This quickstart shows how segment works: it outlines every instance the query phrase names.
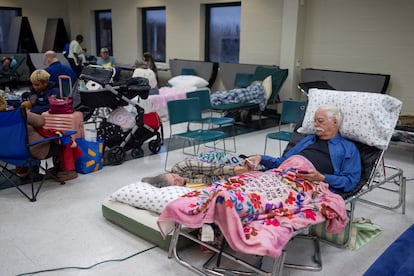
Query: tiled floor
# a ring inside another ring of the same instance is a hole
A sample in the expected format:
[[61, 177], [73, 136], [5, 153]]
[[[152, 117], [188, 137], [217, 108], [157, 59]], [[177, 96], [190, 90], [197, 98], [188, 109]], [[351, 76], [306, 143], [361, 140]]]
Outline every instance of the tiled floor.
[[[0, 275], [15, 275], [28, 272], [64, 267], [87, 267], [97, 263], [112, 259], [121, 259], [153, 246], [104, 219], [101, 212], [102, 200], [119, 188], [138, 180], [142, 177], [154, 175], [163, 172], [165, 153], [161, 153], [130, 161], [118, 166], [107, 166], [102, 170], [92, 174], [82, 175], [63, 186], [52, 182], [47, 182], [39, 193], [37, 202], [33, 203], [24, 198], [15, 188], [0, 190]], [[361, 203], [357, 204], [356, 217], [365, 216], [383, 227], [383, 233], [373, 241], [356, 251], [335, 248], [326, 244], [321, 244], [323, 267], [322, 272], [310, 272], [286, 269], [283, 275], [361, 275], [382, 252], [408, 227], [414, 223], [414, 204], [411, 199], [414, 195], [413, 180], [407, 183], [407, 213], [403, 215], [396, 211], [389, 211]], [[106, 262], [86, 270], [69, 269], [39, 274], [44, 275], [182, 275], [195, 275], [174, 261], [167, 258], [167, 252], [158, 248], [153, 248], [124, 261], [116, 262]], [[268, 129], [242, 135], [237, 137], [237, 154], [248, 154], [262, 153], [265, 134], [272, 129]], [[414, 177], [413, 152], [405, 149], [392, 147], [386, 154], [387, 163], [403, 168], [408, 179]], [[288, 257], [292, 258], [305, 249], [299, 244], [288, 250]], [[170, 156], [172, 162], [181, 160], [183, 156], [181, 150], [176, 150]], [[273, 155], [278, 153], [277, 143], [274, 143]], [[201, 256], [205, 253], [195, 250], [194, 254]], [[381, 193], [378, 198], [387, 198]]]

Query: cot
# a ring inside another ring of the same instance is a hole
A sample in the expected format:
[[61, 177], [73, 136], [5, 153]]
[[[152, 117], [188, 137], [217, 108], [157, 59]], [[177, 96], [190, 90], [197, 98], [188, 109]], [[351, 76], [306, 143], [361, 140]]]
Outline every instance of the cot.
[[[362, 157], [363, 171], [361, 181], [356, 189], [350, 193], [341, 194], [347, 207], [348, 224], [352, 222], [355, 209], [355, 202], [359, 200], [368, 201], [363, 197], [379, 188], [384, 188], [388, 185], [393, 185], [397, 188], [390, 192], [396, 192], [398, 196], [397, 203], [393, 206], [389, 206], [375, 202], [371, 204], [390, 209], [401, 208], [403, 214], [405, 210], [405, 178], [402, 170], [391, 166], [382, 166], [383, 155], [388, 145], [401, 108], [401, 101], [386, 95], [376, 95], [372, 93], [352, 92], [345, 93], [338, 91], [311, 89], [309, 93], [309, 103], [301, 129], [301, 133], [307, 133], [312, 126], [314, 112], [319, 105], [337, 103], [348, 120], [344, 120], [341, 130], [342, 135], [356, 141]], [[192, 220], [184, 219], [174, 211], [181, 207], [178, 201], [185, 201], [180, 198], [167, 205], [159, 220], [159, 226], [164, 234], [173, 231], [173, 236], [169, 251], [169, 258], [175, 258], [179, 263], [200, 274], [211, 273], [218, 275], [222, 273], [235, 273], [234, 262], [230, 271], [222, 268], [222, 258], [236, 262], [238, 269], [241, 265], [250, 271], [264, 275], [281, 275], [283, 267], [290, 267], [311, 270], [322, 270], [321, 256], [319, 250], [319, 238], [311, 235], [304, 235], [314, 241], [314, 265], [284, 264], [286, 253], [284, 249], [285, 242], [279, 247], [280, 253], [269, 252], [263, 254], [262, 250], [253, 251], [234, 244], [235, 238], [217, 216], [200, 222], [218, 222], [226, 243], [214, 245], [208, 242], [202, 241], [199, 236], [195, 234], [194, 230], [202, 226]], [[216, 264], [212, 266], [211, 258], [201, 269], [189, 260], [183, 260], [176, 245], [183, 237], [208, 248], [216, 253]], [[264, 255], [274, 257], [274, 263], [268, 270], [262, 267]], [[291, 233], [291, 237], [302, 237], [300, 233], [308, 227], [294, 228], [295, 232]], [[249, 262], [251, 254], [259, 256], [259, 265]], [[247, 240], [258, 234], [247, 231], [245, 238]], [[384, 176], [378, 176], [378, 172], [384, 168], [389, 172]], [[208, 210], [200, 208], [196, 211], [204, 212], [208, 218]], [[280, 233], [276, 231], [273, 238], [278, 239]], [[361, 116], [352, 118], [351, 111]], [[345, 246], [349, 240], [348, 236], [341, 246]], [[354, 127], [358, 128], [359, 132], [354, 132]], [[370, 122], [365, 121], [364, 118], [370, 118]], [[217, 208], [216, 213], [220, 213], [221, 209]], [[265, 244], [272, 241], [265, 239]], [[193, 210], [187, 210], [189, 214]], [[230, 246], [224, 246], [227, 242]], [[354, 99], [349, 101], [349, 97]], [[262, 223], [267, 223], [265, 219]]]
[[[182, 264], [198, 273], [205, 273], [205, 270], [197, 268], [197, 265], [183, 259], [180, 255], [181, 246], [177, 246], [184, 240], [188, 242], [189, 239], [217, 253], [216, 267], [211, 267], [213, 258], [206, 264], [208, 270], [218, 273], [221, 257], [228, 258], [237, 262], [238, 266], [242, 265], [248, 269], [266, 275], [280, 275], [284, 267], [303, 268], [311, 270], [322, 270], [322, 256], [319, 250], [319, 238], [314, 236], [302, 235], [307, 228], [298, 229], [291, 235], [296, 239], [303, 237], [312, 241], [314, 253], [313, 257], [315, 264], [303, 267], [296, 264], [286, 264], [284, 258], [288, 252], [283, 248], [279, 258], [269, 258], [275, 261], [266, 272], [262, 267], [245, 263], [240, 253], [236, 253], [227, 246], [219, 247], [201, 241], [196, 233], [178, 223], [173, 225], [173, 236], [167, 236], [166, 240], [161, 239], [160, 230], [154, 226], [158, 218], [159, 211], [163, 209], [166, 204], [163, 200], [163, 206], [158, 206], [157, 212], [141, 209], [150, 209], [147, 202], [158, 202], [162, 197], [154, 198], [154, 192], [148, 192], [150, 199], [139, 202], [139, 210], [135, 207], [121, 203], [106, 200], [102, 206], [102, 210], [105, 217], [118, 225], [163, 248], [167, 248], [169, 241], [173, 241], [169, 244], [169, 257], [174, 258]], [[402, 170], [391, 166], [385, 166], [388, 171], [385, 177], [380, 177], [376, 174], [382, 167], [382, 158], [393, 131], [384, 131], [376, 132], [369, 125], [376, 125], [378, 120], [387, 124], [380, 127], [382, 131], [388, 127], [392, 130], [396, 122], [401, 105], [401, 101], [386, 95], [375, 95], [371, 93], [355, 92], [359, 95], [349, 94], [355, 102], [351, 101], [348, 106], [342, 106], [346, 114], [350, 106], [352, 111], [364, 111], [367, 117], [378, 110], [380, 115], [374, 116], [377, 120], [368, 124], [359, 118], [357, 126], [364, 125], [363, 130], [368, 130], [371, 138], [376, 137], [382, 138], [358, 143], [364, 167], [361, 181], [356, 190], [352, 193], [340, 195], [345, 198], [348, 220], [352, 222], [356, 201], [361, 200], [367, 195], [379, 188], [391, 185], [395, 186], [398, 198], [397, 203], [389, 208], [401, 208], [403, 214], [405, 209], [405, 178]], [[309, 94], [309, 101], [307, 113], [302, 124], [305, 129], [309, 126], [312, 117], [311, 110], [324, 103], [334, 100], [341, 100], [344, 92], [311, 90]], [[359, 104], [359, 102], [366, 103], [377, 103], [368, 108]], [[364, 136], [361, 130], [359, 136], [352, 139], [357, 140]], [[175, 198], [185, 194], [184, 190], [180, 194], [174, 193]], [[356, 121], [344, 122], [345, 126], [349, 124], [353, 125]], [[259, 261], [270, 259], [267, 257], [259, 257]], [[142, 195], [133, 194], [136, 199]], [[383, 110], [384, 106], [389, 107], [386, 111]], [[149, 214], [150, 222], [146, 219]], [[247, 261], [251, 260], [249, 254]], [[172, 195], [171, 190], [167, 195]], [[119, 195], [125, 198], [126, 195]], [[293, 139], [298, 139], [295, 135]], [[230, 268], [234, 268], [234, 263]]]

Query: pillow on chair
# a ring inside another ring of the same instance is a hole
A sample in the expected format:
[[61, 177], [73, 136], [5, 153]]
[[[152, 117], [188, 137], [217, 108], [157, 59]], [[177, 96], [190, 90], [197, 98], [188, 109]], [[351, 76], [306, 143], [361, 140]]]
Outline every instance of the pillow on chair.
[[172, 87], [176, 87], [185, 88], [192, 87], [201, 88], [206, 87], [210, 84], [206, 80], [198, 76], [188, 75], [180, 75], [170, 79], [168, 82]]
[[343, 137], [385, 150], [387, 148], [397, 122], [402, 105], [401, 101], [391, 96], [377, 93], [328, 90], [316, 89], [310, 89], [308, 96], [308, 104], [302, 126], [298, 131], [304, 134], [308, 134], [315, 133], [314, 123], [314, 114], [319, 106], [324, 105], [334, 105], [340, 108], [343, 118], [340, 128], [340, 132]]

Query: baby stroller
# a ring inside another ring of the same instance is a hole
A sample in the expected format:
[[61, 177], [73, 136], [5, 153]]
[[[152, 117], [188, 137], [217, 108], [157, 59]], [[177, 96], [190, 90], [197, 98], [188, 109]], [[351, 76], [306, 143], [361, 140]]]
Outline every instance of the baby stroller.
[[131, 78], [116, 84], [111, 83], [111, 78], [112, 72], [101, 68], [94, 68], [82, 72], [79, 78], [81, 83], [86, 83], [79, 86], [79, 102], [75, 108], [84, 113], [85, 120], [89, 119], [95, 110], [103, 107], [112, 109], [113, 110], [120, 106], [125, 106], [130, 105], [136, 109], [135, 126], [131, 129], [124, 132], [120, 126], [108, 122], [104, 117], [97, 128], [97, 137], [103, 139], [106, 150], [104, 155], [107, 159], [106, 161], [112, 165], [120, 165], [125, 159], [127, 151], [131, 150], [131, 156], [134, 158], [142, 157], [144, 153], [142, 149], [142, 144], [147, 140], [155, 136], [155, 138], [149, 142], [149, 150], [153, 153], [158, 153], [163, 143], [163, 130], [161, 121], [157, 113], [153, 112], [144, 115], [144, 109], [131, 99], [136, 97], [144, 99], [148, 98], [150, 87], [146, 78]]

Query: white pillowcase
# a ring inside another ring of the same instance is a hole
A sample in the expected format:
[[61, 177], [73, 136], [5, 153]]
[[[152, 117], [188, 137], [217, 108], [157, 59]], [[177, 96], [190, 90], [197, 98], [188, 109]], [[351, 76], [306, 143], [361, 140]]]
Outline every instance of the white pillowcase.
[[272, 93], [272, 76], [270, 75], [264, 79], [262, 83], [262, 84], [264, 88], [266, 100], [270, 100], [269, 99]]
[[310, 89], [308, 93], [308, 104], [302, 126], [297, 132], [308, 134], [315, 133], [314, 122], [314, 114], [318, 107], [322, 105], [335, 105], [340, 109], [343, 116], [343, 120], [340, 128], [340, 132], [343, 137], [385, 150], [387, 148], [397, 122], [402, 105], [401, 101], [388, 95], [366, 92], [341, 91], [317, 89]]
[[174, 77], [169, 80], [168, 83], [173, 87], [187, 88], [192, 87], [202, 88], [207, 87], [209, 83], [204, 79], [198, 76], [188, 75], [180, 75], [175, 77]]
[[179, 186], [171, 186], [159, 188], [153, 186], [147, 183], [141, 182], [136, 182], [123, 187], [113, 193], [110, 197], [111, 200], [121, 202], [138, 208], [143, 209], [149, 210], [157, 213], [161, 213], [167, 204], [171, 201], [193, 190], [187, 187]]

